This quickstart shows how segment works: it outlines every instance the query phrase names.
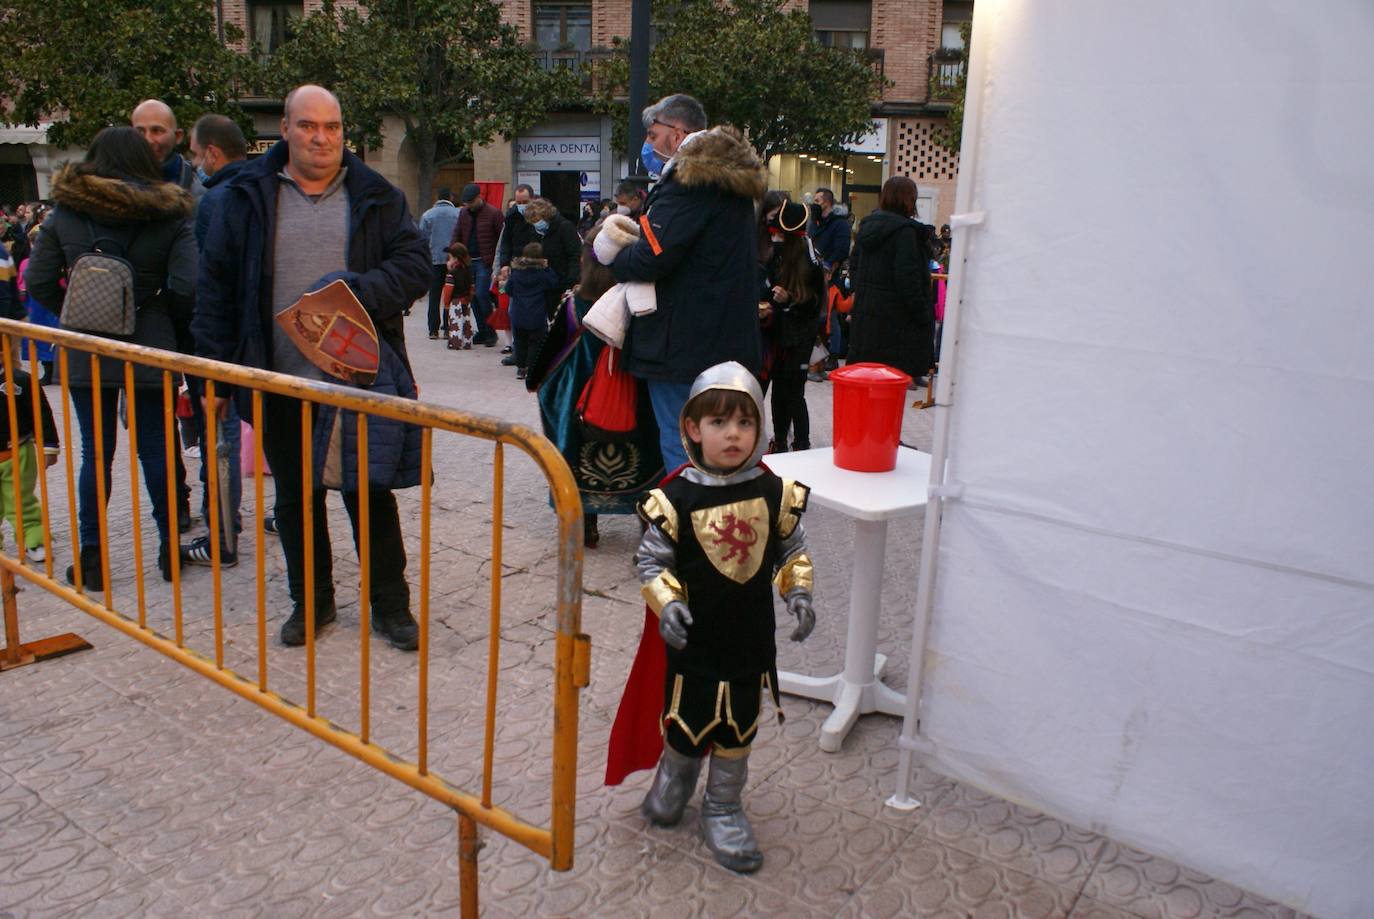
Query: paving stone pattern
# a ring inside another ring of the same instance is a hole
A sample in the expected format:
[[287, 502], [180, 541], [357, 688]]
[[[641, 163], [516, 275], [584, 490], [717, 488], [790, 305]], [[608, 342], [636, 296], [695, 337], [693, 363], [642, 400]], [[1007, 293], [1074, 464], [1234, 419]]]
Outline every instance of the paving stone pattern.
[[[456, 916], [459, 892], [455, 816], [444, 808], [34, 588], [24, 587], [19, 600], [25, 638], [75, 630], [94, 642], [95, 650], [0, 675], [0, 916]], [[837, 755], [820, 752], [816, 737], [830, 706], [788, 697], [785, 724], [766, 726], [751, 762], [747, 807], [768, 860], [756, 876], [738, 877], [715, 864], [697, 831], [698, 802], [676, 829], [650, 829], [636, 811], [650, 776], [644, 772], [615, 789], [602, 785], [605, 746], [644, 614], [630, 559], [639, 531], [632, 518], [602, 518], [602, 546], [585, 554], [583, 626], [592, 637], [592, 682], [581, 698], [575, 867], [558, 874], [525, 848], [484, 831], [480, 863], [482, 912], [489, 917], [1005, 917], [1099, 919], [1257, 919], [1294, 913], [1219, 882], [918, 768], [913, 786], [925, 806], [907, 814], [883, 807], [894, 786], [898, 718], [863, 716]], [[466, 790], [479, 790], [491, 583], [492, 447], [486, 441], [436, 434], [432, 537], [429, 751], [431, 769]], [[549, 807], [555, 520], [534, 463], [508, 449], [494, 801], [544, 825]], [[537, 405], [492, 348], [456, 353], [424, 336], [423, 304], [409, 318], [412, 357], [425, 399], [539, 426]], [[816, 632], [805, 645], [793, 645], [779, 628], [782, 668], [821, 674], [842, 666], [853, 526], [839, 515], [816, 506], [805, 519], [818, 569]], [[319, 713], [355, 730], [359, 720], [358, 572], [341, 503], [330, 499], [339, 618], [317, 644]], [[879, 642], [893, 687], [905, 687], [921, 520], [914, 517], [891, 526]], [[416, 755], [416, 657], [372, 644], [372, 739], [407, 758]], [[243, 563], [222, 576], [225, 664], [256, 680], [258, 652], [254, 579], [254, 481], [246, 479]], [[280, 552], [270, 536], [266, 549], [269, 686], [304, 701], [304, 650], [278, 646], [275, 635], [288, 611]], [[116, 609], [136, 614], [127, 444], [121, 442], [115, 468], [110, 546]], [[185, 630], [189, 647], [213, 656], [212, 575], [195, 567], [184, 575]], [[154, 571], [155, 533], [144, 505], [144, 556], [149, 627], [172, 635], [172, 595]], [[61, 466], [54, 468], [52, 522], [58, 576], [71, 561], [68, 513]], [[411, 582], [419, 597], [419, 491], [399, 493]], [[807, 385], [817, 446], [830, 441], [830, 384]], [[908, 411], [903, 440], [929, 450], [932, 415]]]

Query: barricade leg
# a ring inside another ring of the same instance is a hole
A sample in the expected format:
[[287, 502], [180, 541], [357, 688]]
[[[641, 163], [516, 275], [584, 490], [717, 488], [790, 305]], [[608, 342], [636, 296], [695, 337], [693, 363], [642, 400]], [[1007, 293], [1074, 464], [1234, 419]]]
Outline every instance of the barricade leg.
[[[17, 605], [17, 586], [12, 572], [8, 566], [0, 568], [0, 591], [3, 595], [3, 614], [6, 645], [0, 652], [0, 672], [91, 648], [91, 644], [74, 633], [64, 633], [24, 645], [20, 642]], [[10, 562], [6, 558], [0, 565]]]
[[459, 819], [460, 893], [461, 919], [477, 919], [479, 911], [478, 904], [478, 874], [477, 855], [481, 845], [478, 838], [478, 830], [476, 822], [468, 816], [460, 814]]

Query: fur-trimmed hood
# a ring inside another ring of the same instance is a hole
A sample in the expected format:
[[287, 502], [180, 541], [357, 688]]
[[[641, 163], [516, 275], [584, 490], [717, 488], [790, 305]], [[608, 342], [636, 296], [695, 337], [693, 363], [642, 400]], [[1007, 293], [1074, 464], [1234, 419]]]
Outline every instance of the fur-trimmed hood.
[[692, 135], [680, 146], [672, 160], [671, 178], [685, 186], [719, 185], [732, 193], [755, 200], [761, 199], [767, 188], [767, 172], [762, 162], [737, 128], [726, 124]]
[[96, 219], [120, 221], [146, 221], [188, 217], [194, 212], [194, 200], [190, 193], [171, 183], [161, 182], [144, 185], [78, 172], [74, 165], [68, 164], [60, 169], [53, 179], [51, 195], [56, 203]]
[[543, 269], [548, 267], [548, 260], [543, 258], [531, 258], [519, 256], [512, 259], [511, 267], [515, 270], [528, 269]]

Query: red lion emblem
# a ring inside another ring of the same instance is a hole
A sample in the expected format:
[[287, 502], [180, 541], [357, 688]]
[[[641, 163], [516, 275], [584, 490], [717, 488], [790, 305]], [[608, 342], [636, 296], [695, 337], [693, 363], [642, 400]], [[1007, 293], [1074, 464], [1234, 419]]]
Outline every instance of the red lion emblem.
[[709, 528], [717, 534], [712, 545], [719, 546], [723, 544], [730, 548], [721, 560], [722, 563], [730, 562], [738, 554], [738, 564], [744, 564], [748, 561], [750, 548], [758, 541], [758, 535], [750, 521], [738, 519], [734, 513], [727, 513], [724, 518], [724, 529], [713, 523], [708, 524]]

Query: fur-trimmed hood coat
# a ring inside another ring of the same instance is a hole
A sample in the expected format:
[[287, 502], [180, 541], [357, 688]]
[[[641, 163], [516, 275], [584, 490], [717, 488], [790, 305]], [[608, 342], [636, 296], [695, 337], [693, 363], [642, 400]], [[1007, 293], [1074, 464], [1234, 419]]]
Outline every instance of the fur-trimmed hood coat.
[[[24, 274], [29, 294], [59, 317], [65, 295], [61, 283], [77, 258], [99, 244], [102, 251], [124, 257], [134, 267], [137, 311], [132, 343], [169, 350], [190, 351], [189, 327], [197, 269], [197, 255], [191, 219], [195, 205], [190, 193], [166, 181], [142, 184], [85, 173], [78, 166], [66, 165], [54, 177], [51, 195], [57, 206], [43, 224]], [[101, 382], [104, 387], [123, 386], [123, 369], [118, 361], [101, 359]], [[135, 386], [161, 388], [161, 371], [154, 368], [135, 367]], [[72, 359], [69, 373], [73, 384], [89, 384], [90, 361]]]
[[766, 172], [761, 161], [736, 128], [722, 126], [688, 136], [681, 145], [648, 198], [640, 222], [641, 238], [621, 250], [611, 265], [616, 280], [654, 282], [657, 310], [631, 319], [624, 343], [627, 370], [640, 378], [666, 382], [691, 383], [705, 368], [733, 359], [757, 374], [761, 365], [761, 347], [757, 308], [755, 206], [766, 190]]

